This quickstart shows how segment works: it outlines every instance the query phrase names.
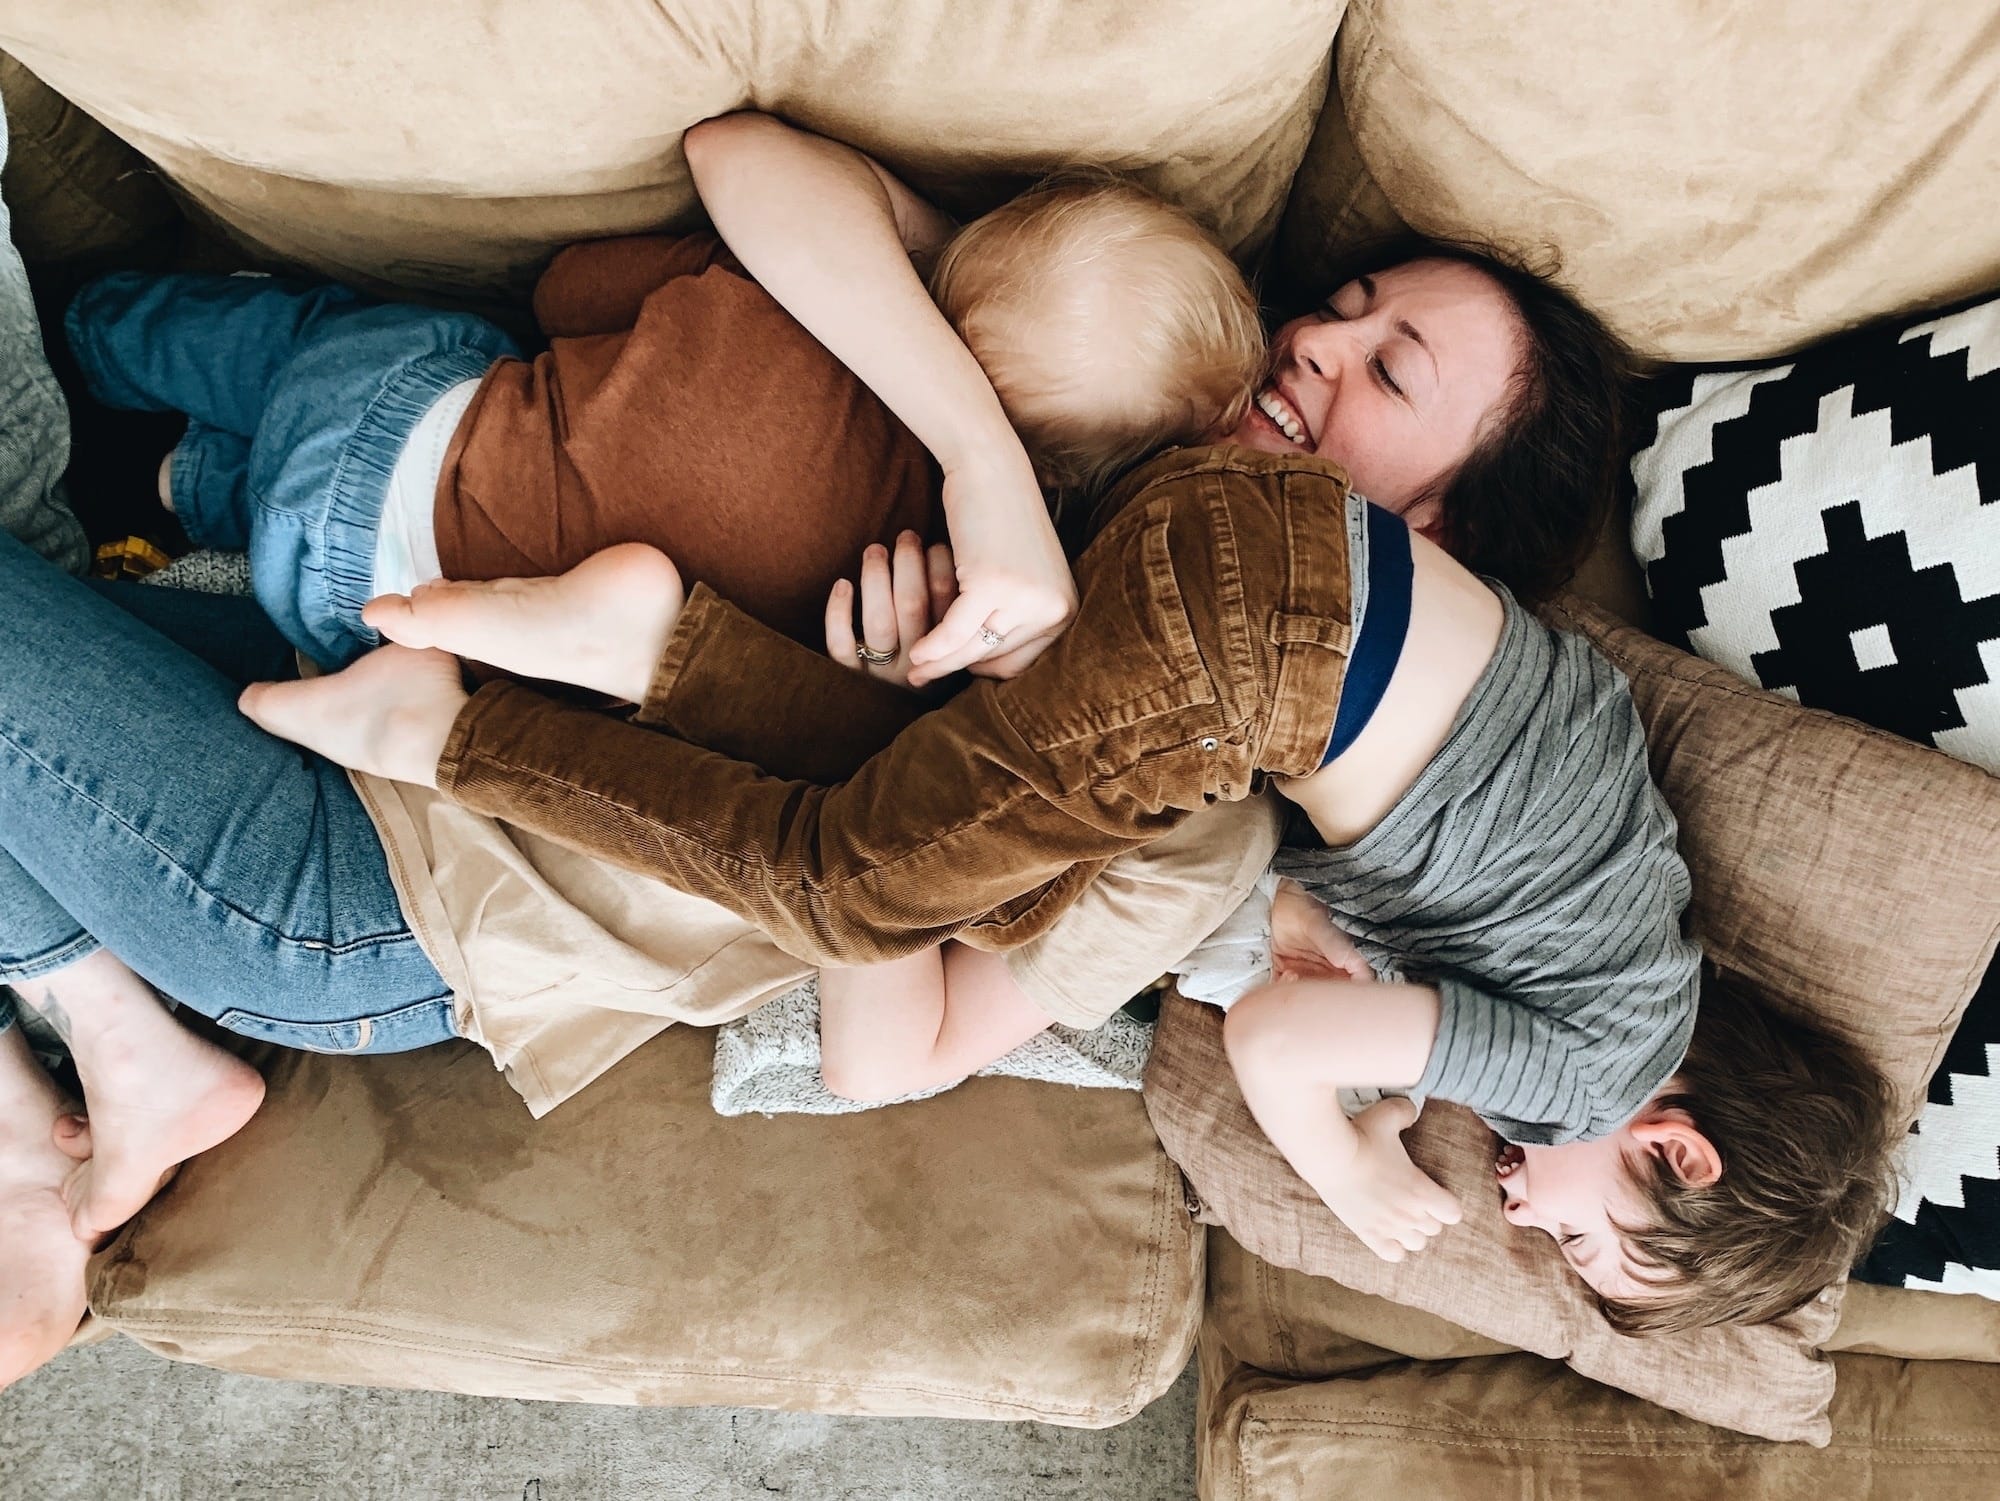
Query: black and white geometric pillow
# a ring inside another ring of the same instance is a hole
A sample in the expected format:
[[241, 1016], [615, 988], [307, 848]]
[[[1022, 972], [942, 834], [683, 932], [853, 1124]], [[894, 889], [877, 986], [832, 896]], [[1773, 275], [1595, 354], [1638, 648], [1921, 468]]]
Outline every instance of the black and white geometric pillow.
[[2000, 773], [2000, 299], [1914, 326], [1849, 335], [1780, 366], [1745, 371], [1684, 372], [1660, 381], [1657, 435], [1634, 458], [1633, 544], [1646, 571], [1659, 633], [1769, 689], [1871, 723]]
[[[1857, 718], [2000, 774], [2000, 299], [1907, 327], [1871, 329], [1836, 340], [1780, 365], [1744, 370], [1679, 371], [1655, 383], [1655, 428], [1633, 459], [1633, 545], [1645, 569], [1658, 634], [1804, 704]], [[1874, 1281], [2000, 1296], [2000, 962], [1968, 1009], [1930, 1091], [1904, 1166], [1909, 1188], [1890, 1228], [1857, 1274]]]

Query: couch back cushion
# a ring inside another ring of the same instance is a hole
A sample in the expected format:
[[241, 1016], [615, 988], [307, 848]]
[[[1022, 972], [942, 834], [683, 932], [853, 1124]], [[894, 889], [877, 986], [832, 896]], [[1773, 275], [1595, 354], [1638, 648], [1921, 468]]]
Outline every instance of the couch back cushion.
[[[2000, 936], [2000, 793], [1985, 772], [1861, 725], [1752, 688], [1722, 669], [1663, 644], [1578, 601], [1553, 606], [1553, 623], [1588, 635], [1628, 677], [1646, 730], [1653, 773], [1680, 821], [1679, 842], [1693, 877], [1692, 931], [1715, 962], [1759, 995], [1811, 1013], [1864, 1047], [1895, 1084], [1910, 1117]], [[1176, 998], [1164, 1009], [1146, 1092], [1161, 1137], [1217, 1220], [1257, 1256], [1439, 1315], [1474, 1333], [1568, 1361], [1579, 1371], [1709, 1422], [1769, 1437], [1826, 1440], [1832, 1368], [1812, 1351], [1833, 1332], [1839, 1300], [1830, 1293], [1780, 1324], [1632, 1340], [1613, 1333], [1548, 1239], [1506, 1226], [1492, 1186], [1493, 1136], [1466, 1110], [1434, 1104], [1407, 1137], [1415, 1160], [1459, 1195], [1467, 1218], [1421, 1255], [1396, 1266], [1375, 1259], [1339, 1224], [1258, 1133], [1222, 1056], [1219, 1014]]]
[[755, 105], [875, 152], [962, 212], [983, 210], [1053, 166], [1081, 159], [1129, 170], [1203, 219], [1234, 250], [1248, 255], [1270, 237], [1322, 102], [1340, 5], [1277, 0], [1039, 0], [971, 7], [948, 0], [745, 0], [730, 5], [678, 0], [439, 0], [385, 11], [300, 0], [212, 0], [199, 6], [71, 0], [60, 6], [13, 7], [0, 22], [0, 46], [157, 162], [180, 189], [262, 255], [359, 282], [465, 297], [519, 295], [555, 247], [576, 239], [693, 222], [698, 211], [678, 140], [687, 126], [709, 115]]
[[1990, 0], [1926, 0], [1888, 7], [1866, 0], [1775, 0], [1745, 8], [1688, 0], [1625, 6], [1582, 0], [1352, 0], [1339, 39], [1336, 92], [1303, 171], [1281, 244], [1289, 268], [1309, 282], [1325, 278], [1339, 248], [1399, 220], [1425, 232], [1481, 236], [1522, 250], [1557, 249], [1566, 281], [1648, 353], [1675, 360], [1714, 360], [1777, 354], [1882, 315], [1942, 304], [2000, 284], [2000, 89], [1993, 88], [2000, 12]]

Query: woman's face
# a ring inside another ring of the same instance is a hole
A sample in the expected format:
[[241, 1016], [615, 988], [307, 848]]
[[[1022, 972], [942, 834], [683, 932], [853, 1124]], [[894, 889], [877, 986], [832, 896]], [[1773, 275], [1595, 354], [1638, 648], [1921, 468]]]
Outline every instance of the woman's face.
[[1439, 517], [1432, 487], [1465, 461], [1503, 404], [1522, 357], [1519, 316], [1499, 285], [1476, 268], [1446, 260], [1415, 260], [1342, 285], [1323, 306], [1283, 326], [1272, 339], [1273, 371], [1243, 421], [1222, 441], [1273, 453], [1309, 452], [1342, 465], [1360, 494], [1405, 518], [1418, 530], [1435, 530]]

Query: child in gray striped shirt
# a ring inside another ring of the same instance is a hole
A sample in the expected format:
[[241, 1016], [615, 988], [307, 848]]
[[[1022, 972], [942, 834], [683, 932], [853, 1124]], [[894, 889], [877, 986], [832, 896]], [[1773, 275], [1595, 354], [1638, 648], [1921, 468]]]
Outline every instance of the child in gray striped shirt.
[[[1398, 1138], [1430, 1095], [1472, 1107], [1503, 1139], [1495, 1172], [1507, 1220], [1548, 1233], [1620, 1329], [1651, 1332], [1782, 1317], [1846, 1273], [1887, 1201], [1893, 1114], [1884, 1082], [1852, 1046], [1768, 1011], [1703, 974], [1698, 949], [1680, 933], [1690, 888], [1671, 813], [1649, 776], [1642, 729], [1625, 680], [1583, 639], [1544, 627], [1502, 591], [1505, 618], [1498, 648], [1424, 773], [1379, 820], [1356, 837], [1312, 828], [1317, 776], [1285, 788], [1304, 812], [1256, 896], [1178, 967], [1182, 993], [1224, 1007], [1226, 1049], [1253, 1114], [1294, 1168], [1373, 1251], [1397, 1261], [1459, 1216], [1455, 1200], [1412, 1166]], [[1359, 1155], [1326, 1126], [1334, 1109], [1352, 1117]], [[1385, 977], [1409, 981], [1363, 999], [1353, 989]], [[1697, 1019], [1698, 993], [1716, 1004]]]

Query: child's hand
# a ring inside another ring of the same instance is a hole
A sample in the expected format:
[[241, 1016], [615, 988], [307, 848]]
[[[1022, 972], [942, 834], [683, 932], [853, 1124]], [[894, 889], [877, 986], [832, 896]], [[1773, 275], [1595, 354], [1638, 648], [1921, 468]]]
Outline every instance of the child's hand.
[[1280, 880], [1272, 905], [1271, 918], [1272, 973], [1275, 980], [1342, 979], [1366, 983], [1378, 978], [1349, 936], [1334, 923], [1329, 909], [1291, 879]]
[[918, 687], [966, 667], [980, 676], [1009, 678], [1019, 674], [1054, 641], [1073, 618], [1077, 605], [1075, 583], [1025, 458], [1016, 469], [946, 473], [944, 499], [955, 554], [957, 596], [936, 627], [911, 648], [910, 684]]
[[1458, 1223], [1463, 1212], [1453, 1195], [1417, 1168], [1409, 1157], [1400, 1134], [1416, 1121], [1418, 1110], [1408, 1099], [1392, 1096], [1381, 1100], [1352, 1119], [1360, 1142], [1345, 1172], [1313, 1185], [1329, 1209], [1375, 1254], [1388, 1262], [1400, 1262], [1408, 1253], [1423, 1249], [1446, 1225]]
[[912, 687], [907, 646], [921, 637], [948, 610], [956, 590], [950, 549], [940, 543], [926, 550], [915, 532], [905, 531], [898, 538], [894, 553], [876, 543], [865, 550], [861, 562], [859, 584], [862, 637], [857, 643], [854, 622], [855, 585], [846, 580], [837, 581], [829, 595], [825, 620], [827, 648], [832, 660], [903, 688]]

